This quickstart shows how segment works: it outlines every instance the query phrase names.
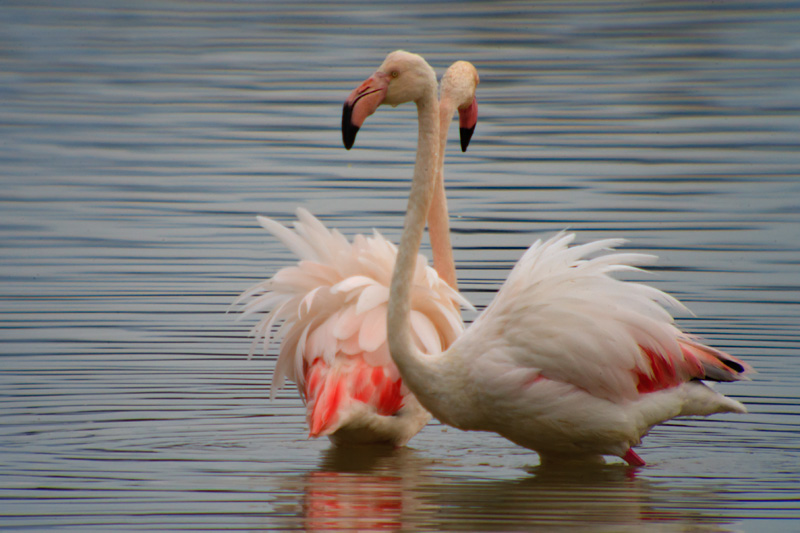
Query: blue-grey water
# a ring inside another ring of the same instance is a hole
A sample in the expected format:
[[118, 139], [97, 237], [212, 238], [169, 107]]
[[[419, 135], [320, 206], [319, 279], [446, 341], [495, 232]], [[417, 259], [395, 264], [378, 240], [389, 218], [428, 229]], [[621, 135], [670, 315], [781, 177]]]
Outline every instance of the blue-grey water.
[[[385, 530], [799, 531], [800, 523], [800, 1], [368, 2], [9, 0], [0, 11], [0, 529], [79, 531], [124, 530]], [[683, 300], [696, 314], [678, 319], [683, 328], [751, 363], [758, 371], [750, 382], [718, 385], [719, 390], [747, 404], [750, 414], [676, 420], [654, 429], [638, 451], [650, 465], [633, 473], [618, 463], [580, 472], [542, 471], [535, 454], [490, 434], [466, 433], [432, 422], [404, 449], [340, 452], [324, 440], [307, 440], [301, 401], [292, 385], [271, 402], [267, 393], [275, 356], [248, 360], [250, 322], [225, 313], [239, 292], [294, 261], [289, 251], [255, 224], [256, 213], [289, 222], [300, 205], [349, 235], [377, 228], [394, 242], [398, 239], [415, 150], [416, 118], [413, 106], [380, 112], [368, 120], [351, 152], [343, 150], [339, 128], [342, 100], [395, 48], [422, 53], [440, 74], [456, 59], [472, 60], [480, 72], [480, 122], [466, 155], [452, 138], [446, 168], [461, 290], [481, 309], [530, 242], [568, 227], [580, 240], [625, 236], [630, 250], [659, 254], [659, 263], [643, 279]]]

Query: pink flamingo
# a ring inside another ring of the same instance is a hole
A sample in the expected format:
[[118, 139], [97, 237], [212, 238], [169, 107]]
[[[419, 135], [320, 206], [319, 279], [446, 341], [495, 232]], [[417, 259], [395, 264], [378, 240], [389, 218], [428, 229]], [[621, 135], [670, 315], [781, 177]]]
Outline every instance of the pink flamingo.
[[[396, 255], [396, 247], [376, 232], [370, 237], [356, 235], [351, 243], [336, 230], [330, 230], [304, 209], [298, 209], [293, 231], [266, 217], [257, 217], [260, 223], [299, 257], [298, 265], [281, 269], [271, 278], [254, 286], [240, 296], [236, 303], [249, 298], [243, 314], [268, 311], [254, 328], [255, 344], [262, 340], [266, 352], [273, 323], [283, 320], [277, 335], [283, 339], [270, 390], [273, 397], [287, 377], [295, 382], [306, 404], [306, 415], [310, 437], [327, 436], [336, 444], [369, 443], [404, 444], [424, 427], [431, 417], [405, 386], [389, 354], [386, 333], [386, 315], [391, 275]], [[430, 268], [422, 255], [416, 256], [411, 281], [411, 328], [414, 344], [423, 354], [438, 354], [463, 332], [459, 306], [472, 307], [458, 294], [450, 239], [442, 169], [447, 130], [456, 107], [460, 108], [462, 151], [466, 148], [478, 117], [474, 94], [478, 79], [473, 65], [459, 61], [446, 72], [442, 95], [441, 158], [437, 158], [436, 198], [430, 208], [430, 235], [436, 271]], [[349, 149], [356, 135], [353, 130]]]
[[435, 182], [438, 138], [436, 76], [419, 55], [399, 51], [389, 54], [379, 69], [346, 99], [344, 114], [357, 126], [382, 104], [416, 103], [419, 119], [418, 150], [406, 219], [390, 288], [388, 315], [389, 349], [404, 381], [424, 407], [442, 422], [460, 429], [491, 431], [538, 453], [543, 463], [577, 460], [602, 461], [602, 455], [617, 455], [634, 467], [646, 464], [632, 449], [653, 426], [677, 416], [747, 411], [741, 403], [715, 392], [700, 380], [732, 381], [741, 379], [750, 366], [725, 353], [704, 345], [678, 330], [665, 306], [684, 308], [676, 299], [650, 286], [616, 280], [609, 274], [649, 262], [654, 257], [640, 254], [607, 252], [625, 241], [610, 239], [569, 247], [575, 236], [562, 233], [532, 245], [520, 259], [490, 305], [445, 352], [423, 356], [413, 339], [413, 280], [415, 263]]

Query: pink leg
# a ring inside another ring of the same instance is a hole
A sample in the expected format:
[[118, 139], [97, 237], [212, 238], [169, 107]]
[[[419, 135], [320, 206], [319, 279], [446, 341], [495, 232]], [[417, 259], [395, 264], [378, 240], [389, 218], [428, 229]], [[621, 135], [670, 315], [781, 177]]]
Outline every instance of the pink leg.
[[637, 454], [630, 447], [623, 457], [624, 460], [631, 466], [645, 466], [646, 464], [644, 460]]

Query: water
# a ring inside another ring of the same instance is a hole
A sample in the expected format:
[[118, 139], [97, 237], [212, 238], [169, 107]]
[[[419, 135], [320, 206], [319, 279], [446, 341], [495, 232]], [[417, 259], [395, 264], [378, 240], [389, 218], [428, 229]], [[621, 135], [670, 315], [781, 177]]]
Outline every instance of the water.
[[[411, 3], [201, 2], [70, 2], [5, 2], [0, 13], [0, 229], [0, 347], [0, 528], [12, 530], [342, 529], [423, 530], [792, 531], [800, 524], [800, 362], [798, 265], [800, 261], [800, 2]], [[493, 435], [465, 433], [432, 423], [404, 449], [343, 454], [322, 440], [306, 440], [302, 406], [292, 386], [270, 402], [266, 395], [274, 359], [247, 360], [249, 323], [225, 314], [236, 294], [291, 262], [290, 254], [254, 224], [257, 212], [288, 222], [302, 205], [347, 234], [377, 229], [397, 241], [416, 144], [413, 106], [371, 116], [352, 152], [341, 148], [340, 107], [346, 95], [396, 47], [423, 53], [440, 74], [455, 59], [470, 59], [480, 71], [480, 121], [468, 154], [459, 153], [453, 138], [446, 165], [461, 290], [480, 308], [486, 304], [528, 243], [568, 226], [581, 240], [625, 236], [630, 250], [657, 253], [661, 261], [644, 279], [680, 298], [697, 314], [679, 318], [682, 327], [750, 362], [758, 371], [751, 382], [721, 385], [718, 389], [748, 405], [750, 414], [673, 421], [652, 431], [638, 451], [650, 465], [632, 474], [618, 463], [578, 473], [541, 470], [536, 455]]]

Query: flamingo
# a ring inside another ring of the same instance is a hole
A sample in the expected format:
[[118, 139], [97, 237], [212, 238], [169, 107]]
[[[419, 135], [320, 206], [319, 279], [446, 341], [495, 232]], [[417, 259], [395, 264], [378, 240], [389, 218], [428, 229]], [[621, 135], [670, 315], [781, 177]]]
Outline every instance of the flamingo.
[[[236, 303], [249, 299], [242, 316], [268, 311], [253, 329], [254, 347], [262, 340], [265, 354], [268, 347], [273, 323], [284, 320], [277, 334], [283, 339], [270, 388], [273, 399], [287, 377], [295, 382], [305, 403], [310, 437], [328, 436], [335, 444], [384, 443], [402, 446], [425, 426], [431, 417], [404, 385], [388, 351], [386, 332], [386, 313], [391, 275], [397, 248], [376, 231], [369, 237], [358, 235], [350, 242], [337, 230], [330, 230], [306, 210], [299, 208], [293, 230], [265, 217], [258, 217], [258, 222], [299, 257], [298, 265], [281, 269], [271, 278], [255, 285], [241, 295]], [[423, 255], [417, 255], [413, 269], [411, 316], [413, 341], [422, 353], [435, 354], [448, 346], [463, 330], [459, 306], [472, 307], [457, 291], [455, 271], [449, 237], [448, 217], [443, 180], [443, 157], [438, 162], [436, 197], [430, 208], [430, 236], [436, 270], [429, 267]], [[458, 106], [460, 118], [462, 150], [466, 150], [477, 120], [477, 106], [474, 95], [478, 77], [473, 65], [457, 61], [445, 74], [442, 95], [441, 154], [446, 144], [448, 127]], [[348, 146], [352, 146], [357, 128]]]
[[370, 78], [351, 93], [346, 102], [344, 116], [366, 118], [382, 104], [394, 106], [414, 101], [419, 115], [418, 150], [403, 232], [390, 288], [387, 327], [390, 353], [405, 383], [424, 407], [445, 424], [464, 430], [491, 431], [538, 453], [542, 464], [576, 461], [604, 462], [604, 455], [619, 456], [632, 467], [646, 464], [633, 448], [652, 427], [677, 416], [747, 411], [744, 405], [714, 391], [702, 381], [733, 381], [742, 379], [750, 366], [679, 331], [668, 308], [686, 309], [677, 300], [656, 288], [615, 279], [611, 273], [635, 269], [655, 259], [645, 254], [613, 252], [624, 240], [608, 239], [572, 246], [573, 234], [560, 233], [545, 241], [536, 241], [521, 257], [488, 307], [447, 350], [424, 357], [413, 340], [413, 291], [411, 281], [435, 181], [438, 130], [435, 74], [422, 57], [403, 51], [392, 52]]

